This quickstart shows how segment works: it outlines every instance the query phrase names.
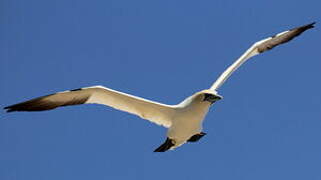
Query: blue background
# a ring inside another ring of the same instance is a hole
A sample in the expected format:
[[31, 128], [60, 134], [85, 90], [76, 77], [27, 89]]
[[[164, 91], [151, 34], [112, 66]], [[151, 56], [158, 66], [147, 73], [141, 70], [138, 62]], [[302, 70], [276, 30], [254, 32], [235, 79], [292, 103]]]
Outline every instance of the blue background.
[[[150, 123], [135, 116], [98, 105], [90, 105], [67, 107], [45, 112], [0, 113], [0, 180], [66, 180], [111, 179], [115, 180], [144, 179], [162, 180], [166, 179], [207, 180], [213, 179], [228, 180], [284, 180], [321, 179], [321, 78], [320, 24], [291, 42], [255, 57], [242, 66], [222, 87], [219, 92], [225, 98], [212, 107], [204, 123], [204, 132], [209, 133], [198, 143], [185, 145], [173, 151], [162, 153], [151, 152], [165, 140], [166, 129]], [[2, 107], [35, 97], [65, 90], [95, 85], [101, 85], [167, 104], [175, 104], [197, 91], [208, 88], [219, 75], [254, 42], [288, 29], [315, 21], [320, 21], [320, 1], [314, 0], [299, 1], [295, 0], [243, 1], [221, 0], [212, 1], [168, 0], [155, 1], [145, 0], [80, 0], [76, 1], [70, 0], [2, 0], [0, 20], [0, 78], [1, 82], [0, 97]]]

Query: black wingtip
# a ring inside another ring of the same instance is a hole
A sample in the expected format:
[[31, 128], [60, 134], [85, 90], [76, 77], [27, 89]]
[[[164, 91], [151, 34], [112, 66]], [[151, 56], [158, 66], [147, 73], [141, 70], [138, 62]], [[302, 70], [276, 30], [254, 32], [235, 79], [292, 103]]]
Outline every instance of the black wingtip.
[[307, 28], [314, 28], [316, 26], [313, 26], [317, 23], [316, 22], [312, 22], [312, 23], [306, 25]]
[[8, 106], [3, 108], [6, 112], [7, 113], [13, 112], [17, 110], [12, 109], [12, 107], [10, 106]]
[[315, 26], [316, 22], [314, 22], [301, 26], [291, 29], [292, 30], [297, 30], [295, 29], [300, 30], [302, 31], [302, 32], [315, 27], [314, 24]]

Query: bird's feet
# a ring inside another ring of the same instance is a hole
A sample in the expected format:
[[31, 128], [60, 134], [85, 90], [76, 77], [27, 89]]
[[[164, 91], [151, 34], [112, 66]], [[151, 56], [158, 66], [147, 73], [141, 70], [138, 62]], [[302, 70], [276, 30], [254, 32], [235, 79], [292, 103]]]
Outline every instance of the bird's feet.
[[164, 152], [168, 150], [173, 146], [175, 145], [175, 141], [169, 138], [166, 139], [166, 140], [161, 146], [154, 150], [154, 152]]
[[202, 132], [201, 132], [198, 134], [193, 135], [190, 139], [187, 140], [187, 142], [195, 142], [199, 141], [202, 137], [206, 135], [206, 133]]

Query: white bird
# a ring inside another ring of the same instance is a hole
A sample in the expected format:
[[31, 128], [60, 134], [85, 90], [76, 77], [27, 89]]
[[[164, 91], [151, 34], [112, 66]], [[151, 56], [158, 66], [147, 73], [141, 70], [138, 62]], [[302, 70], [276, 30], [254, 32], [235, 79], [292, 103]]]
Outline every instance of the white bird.
[[271, 49], [276, 46], [289, 41], [303, 32], [314, 27], [315, 22], [306, 25], [282, 32], [273, 36], [254, 43], [245, 53], [223, 72], [210, 88], [196, 93], [176, 105], [168, 105], [148, 100], [121, 92], [117, 91], [101, 86], [95, 86], [66, 91], [44, 96], [3, 108], [8, 112], [19, 111], [40, 111], [53, 109], [62, 106], [85, 104], [100, 104], [112, 107], [116, 109], [131, 113], [157, 124], [168, 128], [166, 141], [153, 152], [164, 152], [170, 149], [173, 149], [187, 142], [195, 142], [207, 134], [202, 131], [202, 123], [211, 105], [222, 98], [216, 91], [234, 71], [242, 64], [250, 58], [256, 55]]

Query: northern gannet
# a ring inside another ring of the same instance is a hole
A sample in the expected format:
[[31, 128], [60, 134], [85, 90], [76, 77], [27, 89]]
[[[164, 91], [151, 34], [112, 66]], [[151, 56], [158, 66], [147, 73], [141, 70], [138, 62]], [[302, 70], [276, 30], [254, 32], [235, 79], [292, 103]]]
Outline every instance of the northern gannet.
[[100, 104], [112, 107], [119, 110], [134, 114], [142, 118], [163, 126], [168, 128], [166, 141], [161, 146], [154, 150], [154, 152], [164, 152], [170, 149], [174, 149], [179, 146], [187, 142], [196, 142], [206, 134], [202, 130], [202, 123], [211, 105], [222, 98], [216, 91], [234, 71], [241, 65], [250, 58], [254, 56], [269, 50], [281, 44], [288, 42], [308, 29], [313, 28], [315, 23], [305, 25], [291, 29], [254, 43], [245, 53], [223, 72], [210, 88], [196, 93], [176, 105], [168, 105], [148, 100], [128, 94], [114, 90], [101, 86], [94, 86], [60, 92], [32, 99], [28, 101], [5, 107], [7, 112], [22, 111], [41, 111], [54, 109], [61, 106], [77, 105], [82, 104]]

